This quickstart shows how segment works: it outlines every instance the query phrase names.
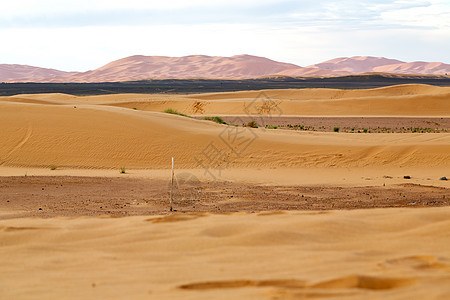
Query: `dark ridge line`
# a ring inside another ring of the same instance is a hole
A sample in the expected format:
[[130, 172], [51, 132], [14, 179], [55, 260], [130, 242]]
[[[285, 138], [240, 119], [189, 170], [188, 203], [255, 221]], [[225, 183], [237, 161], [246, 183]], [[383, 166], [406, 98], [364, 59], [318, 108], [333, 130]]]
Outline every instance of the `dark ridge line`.
[[450, 85], [450, 77], [430, 76], [390, 76], [374, 74], [372, 75], [354, 75], [338, 77], [316, 78], [299, 78], [291, 77], [232, 80], [206, 79], [159, 79], [135, 81], [92, 83], [7, 83], [4, 82], [0, 84], [0, 96], [10, 96], [20, 94], [55, 93], [62, 93], [74, 95], [102, 95], [120, 93], [165, 94], [180, 94], [219, 92], [226, 92], [250, 90], [275, 89], [331, 88], [336, 89], [365, 89], [382, 87], [403, 84], [423, 84], [446, 87]]

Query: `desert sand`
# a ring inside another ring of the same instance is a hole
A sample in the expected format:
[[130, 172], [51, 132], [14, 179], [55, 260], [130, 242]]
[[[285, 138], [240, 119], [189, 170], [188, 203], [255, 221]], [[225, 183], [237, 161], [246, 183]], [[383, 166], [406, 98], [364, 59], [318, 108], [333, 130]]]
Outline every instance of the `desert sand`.
[[[180, 95], [155, 95], [127, 94], [83, 97], [60, 94], [19, 95], [0, 98], [0, 209], [0, 299], [58, 298], [249, 299], [354, 298], [411, 298], [445, 299], [450, 292], [449, 185], [442, 177], [450, 178], [450, 133], [345, 133], [256, 128], [218, 124], [199, 118], [203, 116], [255, 117], [262, 116], [326, 116], [344, 118], [351, 116], [403, 118], [425, 117], [438, 120], [450, 117], [450, 89], [423, 85], [403, 85], [369, 90], [334, 90], [324, 89], [280, 90]], [[169, 212], [169, 187], [171, 157], [175, 158], [177, 185], [175, 191], [174, 212]], [[199, 119], [164, 113], [169, 107]]]
[[301, 299], [305, 298], [360, 299], [401, 298], [446, 299], [450, 291], [449, 208], [427, 209], [387, 209], [343, 211], [236, 214], [229, 215], [191, 214], [148, 217], [96, 218], [15, 219], [0, 221], [1, 299], [33, 299], [37, 298], [94, 299], [102, 298], [117, 299]]
[[[259, 114], [277, 116], [371, 116], [448, 117], [450, 109], [449, 99], [450, 95], [450, 88], [416, 84], [407, 84], [373, 89], [359, 90], [319, 89], [296, 89], [248, 91], [225, 93], [209, 93], [185, 95], [161, 94], [150, 95], [146, 94], [120, 94], [80, 97], [62, 94], [19, 95], [8, 97], [0, 97], [1, 104], [10, 102], [34, 104], [77, 105], [93, 104], [111, 107], [115, 106], [143, 111], [161, 112], [168, 108], [172, 108], [189, 115], [255, 115]], [[257, 108], [262, 109], [260, 113]], [[267, 107], [259, 107], [263, 105]]]
[[0, 98], [0, 115], [4, 123], [0, 136], [3, 142], [0, 146], [0, 166], [32, 167], [101, 168], [115, 168], [156, 169], [167, 168], [171, 157], [175, 158], [178, 168], [195, 168], [211, 159], [204, 150], [214, 150], [216, 155], [211, 166], [219, 168], [293, 168], [312, 167], [355, 168], [448, 167], [450, 163], [450, 134], [380, 134], [374, 135], [293, 131], [254, 129], [221, 125], [206, 121], [163, 113], [164, 109], [173, 108], [182, 112], [209, 115], [216, 113], [257, 115], [259, 110], [267, 106], [271, 114], [300, 115], [356, 115], [447, 116], [450, 111], [450, 89], [416, 85], [407, 85], [363, 91], [309, 90], [265, 91], [270, 100], [258, 98], [259, 92], [246, 92], [182, 96], [172, 95], [124, 95], [78, 97], [66, 95], [25, 95]]

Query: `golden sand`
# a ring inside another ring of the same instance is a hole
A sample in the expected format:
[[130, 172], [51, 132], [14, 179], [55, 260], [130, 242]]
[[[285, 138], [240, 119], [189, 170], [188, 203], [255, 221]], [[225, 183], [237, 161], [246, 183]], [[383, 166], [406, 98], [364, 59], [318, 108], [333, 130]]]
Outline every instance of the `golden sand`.
[[[362, 299], [396, 298], [446, 299], [450, 293], [450, 208], [443, 207], [427, 209], [388, 209], [310, 212], [269, 212], [250, 214], [176, 214], [150, 217], [100, 218], [5, 219], [0, 221], [0, 299], [125, 299], [299, 299], [311, 297]], [[241, 137], [250, 143], [243, 149], [241, 144], [223, 141], [237, 128], [163, 113], [168, 107], [187, 114], [206, 115], [239, 115], [261, 92], [245, 92], [192, 95], [147, 95], [129, 94], [81, 97], [59, 94], [22, 95], [0, 98], [0, 176], [46, 175], [117, 176], [120, 167], [127, 167], [127, 177], [169, 178], [171, 157], [175, 158], [177, 168], [188, 170], [204, 181], [197, 160], [208, 145], [213, 144], [222, 147], [226, 164], [221, 179], [262, 184], [360, 186], [386, 184], [386, 175], [393, 176], [391, 184], [399, 183], [405, 175], [412, 175], [411, 183], [448, 188], [448, 182], [438, 180], [450, 168], [450, 133], [360, 134], [307, 132], [242, 128]], [[266, 90], [265, 95], [275, 102], [284, 115], [309, 115], [446, 116], [450, 115], [450, 89], [420, 85], [404, 85], [370, 90]], [[58, 170], [51, 173], [50, 166], [57, 166]], [[4, 218], [9, 212], [0, 212]]]
[[358, 211], [267, 213], [222, 215], [188, 214], [155, 217], [97, 218], [16, 219], [0, 221], [0, 286], [2, 299], [29, 299], [33, 298], [60, 299], [125, 299], [300, 299], [312, 297], [356, 299], [404, 298], [445, 299], [450, 292], [450, 261], [449, 208], [425, 209], [381, 209]]

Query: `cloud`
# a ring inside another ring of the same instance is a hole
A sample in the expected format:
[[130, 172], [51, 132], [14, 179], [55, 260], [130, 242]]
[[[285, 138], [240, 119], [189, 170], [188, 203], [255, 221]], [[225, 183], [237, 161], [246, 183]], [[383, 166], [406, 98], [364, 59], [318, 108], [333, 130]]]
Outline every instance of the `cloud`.
[[54, 0], [41, 0], [38, 2], [34, 0], [15, 0], [2, 4], [2, 8], [0, 11], [0, 18], [5, 17], [34, 17], [49, 16], [61, 14], [67, 15], [70, 14], [93, 14], [108, 11], [145, 11], [166, 12], [183, 10], [198, 9], [228, 8], [243, 9], [268, 5], [279, 6], [283, 6], [284, 2], [292, 2], [294, 1], [258, 0], [248, 0], [244, 1], [234, 0], [217, 0], [213, 1], [199, 0], [192, 0], [188, 1], [182, 0], [167, 0], [163, 1], [147, 0], [68, 0], [64, 1]]
[[215, 7], [209, 6], [178, 8], [174, 9], [136, 8], [130, 7], [122, 9], [114, 9], [110, 7], [104, 10], [74, 11], [65, 11], [57, 14], [27, 15], [5, 18], [0, 18], [0, 25], [4, 28], [24, 28], [67, 27], [102, 26], [138, 26], [145, 25], [149, 26], [156, 25], [193, 24], [212, 24], [255, 23], [263, 23], [273, 20], [281, 20], [292, 8], [292, 4], [287, 3], [283, 6], [267, 3], [269, 4], [259, 4], [254, 7], [231, 6]]
[[424, 4], [422, 5], [412, 6], [405, 4], [405, 6], [395, 8], [385, 11], [381, 15], [381, 21], [383, 22], [411, 27], [421, 27], [433, 29], [444, 29], [448, 30], [450, 27], [450, 2], [446, 1], [433, 1], [433, 3]]
[[[443, 20], [442, 15], [450, 12], [450, 7], [445, 7], [436, 3], [434, 4], [429, 1], [418, 0], [406, 1], [366, 1], [356, 1], [344, 0], [342, 1], [320, 1], [310, 9], [291, 13], [290, 18], [296, 20], [299, 25], [319, 26], [321, 28], [336, 28], [339, 30], [364, 30], [371, 29], [378, 30], [383, 29], [414, 28], [435, 27], [442, 23], [437, 20]], [[420, 22], [424, 17], [420, 15], [425, 11], [429, 12], [428, 22]]]
[[66, 1], [44, 0], [16, 0], [3, 3], [0, 12], [0, 34], [9, 47], [0, 47], [1, 63], [19, 63], [72, 70], [84, 70], [96, 68], [112, 60], [134, 54], [179, 56], [194, 54], [219, 55], [227, 56], [246, 53], [263, 56], [304, 66], [339, 56], [366, 55], [384, 56], [405, 60], [437, 60], [449, 62], [450, 58], [445, 44], [450, 40], [450, 4], [448, 0], [381, 0], [377, 1], [325, 0], [221, 0], [211, 1], [199, 0], [187, 1], [181, 0], [147, 1], [134, 0], [120, 1], [90, 0]]
[[[0, 12], [0, 28], [26, 28], [104, 26], [142, 26], [188, 24], [268, 24], [274, 27], [303, 26], [322, 28], [339, 26], [342, 30], [360, 28], [387, 26], [396, 27], [445, 26], [446, 20], [438, 15], [450, 13], [450, 8], [439, 3], [421, 0], [409, 1], [399, 0], [395, 1], [383, 0], [378, 1], [322, 0], [313, 1], [309, 0], [298, 1], [288, 0], [281, 1], [267, 0], [253, 1], [224, 0], [210, 1], [199, 0], [187, 1], [176, 0], [156, 1], [142, 1], [138, 0], [120, 1], [89, 0], [65, 1], [44, 0], [39, 2], [28, 0], [15, 0], [7, 3]], [[416, 22], [425, 19], [418, 13], [427, 7], [428, 16], [424, 22]]]
[[[85, 6], [90, 8], [81, 9], [82, 5], [72, 1], [64, 2], [65, 7], [58, 5], [52, 8], [50, 4], [54, 1], [45, 0], [42, 6], [19, 10], [15, 5], [0, 11], [0, 27], [5, 28], [18, 28], [73, 27], [96, 26], [163, 25], [177, 24], [232, 23], [241, 23], [264, 22], [276, 16], [281, 17], [291, 10], [293, 6], [297, 6], [296, 2], [291, 0], [281, 1], [266, 0], [260, 1], [238, 1], [234, 0], [226, 1], [179, 1], [171, 0], [158, 2], [154, 5], [149, 4], [153, 2], [131, 0], [129, 5], [122, 1], [109, 3], [103, 6], [99, 5], [105, 1], [94, 1], [95, 5]], [[81, 2], [91, 2], [89, 1], [81, 0]], [[20, 1], [29, 2], [24, 0]]]

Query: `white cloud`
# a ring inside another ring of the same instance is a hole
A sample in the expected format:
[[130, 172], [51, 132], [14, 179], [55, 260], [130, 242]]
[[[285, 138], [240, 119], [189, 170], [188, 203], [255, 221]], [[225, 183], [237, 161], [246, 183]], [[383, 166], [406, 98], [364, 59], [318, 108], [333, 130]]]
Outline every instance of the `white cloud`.
[[16, 0], [2, 3], [0, 12], [0, 16], [7, 17], [38, 15], [49, 15], [61, 13], [92, 12], [100, 11], [127, 10], [140, 10], [144, 9], [161, 10], [165, 10], [182, 9], [196, 7], [208, 7], [229, 6], [248, 7], [273, 3], [274, 4], [281, 1], [271, 0], [216, 0], [212, 1], [204, 0], [165, 0], [163, 1], [157, 0], [67, 0], [63, 1], [59, 0]]
[[207, 1], [203, 0], [185, 1], [178, 0], [152, 1], [129, 0], [125, 1], [96, 1], [92, 0], [66, 1], [43, 0], [38, 2], [29, 0], [17, 0], [5, 3], [0, 12], [0, 35], [6, 47], [0, 47], [0, 63], [18, 63], [80, 71], [96, 68], [112, 60], [135, 54], [177, 56], [195, 54], [218, 55], [227, 56], [246, 53], [298, 64], [303, 66], [340, 56], [365, 55], [385, 56], [405, 60], [434, 60], [450, 62], [447, 46], [449, 39], [450, 2], [441, 0], [381, 1], [321, 0], [284, 1], [266, 0], [229, 0]]
[[450, 28], [450, 2], [434, 1], [433, 5], [430, 5], [422, 7], [411, 7], [392, 9], [381, 14], [382, 21], [391, 24], [397, 24], [405, 26], [437, 28], [447, 30]]

